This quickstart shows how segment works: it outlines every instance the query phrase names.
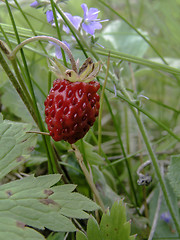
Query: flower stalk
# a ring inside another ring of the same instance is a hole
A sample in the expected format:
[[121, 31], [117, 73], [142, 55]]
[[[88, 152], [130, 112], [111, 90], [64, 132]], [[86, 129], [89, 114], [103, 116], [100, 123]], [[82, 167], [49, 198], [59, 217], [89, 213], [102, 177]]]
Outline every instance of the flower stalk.
[[11, 60], [15, 58], [18, 51], [24, 46], [32, 42], [37, 41], [49, 41], [53, 42], [61, 47], [66, 53], [71, 63], [73, 71], [74, 70], [77, 74], [77, 68], [75, 60], [69, 48], [61, 41], [52, 37], [44, 36], [36, 36], [25, 40], [15, 47], [13, 51], [8, 54], [7, 57], [8, 57], [10, 61]]
[[95, 198], [97, 202], [100, 206], [103, 212], [107, 211], [106, 210], [101, 198], [97, 189], [89, 172], [86, 167], [84, 163], [83, 158], [80, 152], [76, 146], [77, 145], [72, 144], [72, 149], [74, 152], [80, 166], [90, 187], [91, 189], [94, 194]]

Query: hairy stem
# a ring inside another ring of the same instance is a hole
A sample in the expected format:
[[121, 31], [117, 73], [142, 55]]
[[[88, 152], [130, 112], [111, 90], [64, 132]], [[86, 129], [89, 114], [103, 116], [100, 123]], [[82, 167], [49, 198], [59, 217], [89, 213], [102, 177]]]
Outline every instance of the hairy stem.
[[79, 164], [82, 170], [89, 185], [91, 189], [95, 196], [96, 200], [100, 206], [103, 212], [105, 212], [105, 207], [101, 199], [98, 191], [94, 183], [92, 178], [85, 165], [83, 161], [83, 158], [80, 152], [77, 147], [73, 144], [72, 143], [72, 148], [75, 154]]
[[72, 69], [76, 72], [77, 72], [77, 68], [75, 60], [70, 50], [64, 43], [59, 40], [52, 37], [44, 36], [36, 36], [25, 40], [15, 47], [13, 51], [8, 55], [8, 57], [10, 60], [15, 58], [16, 55], [19, 50], [24, 46], [32, 42], [36, 41], [40, 41], [40, 40], [44, 41], [48, 41], [53, 42], [57, 44], [59, 46], [65, 51], [68, 56], [68, 57], [70, 60], [72, 67]]

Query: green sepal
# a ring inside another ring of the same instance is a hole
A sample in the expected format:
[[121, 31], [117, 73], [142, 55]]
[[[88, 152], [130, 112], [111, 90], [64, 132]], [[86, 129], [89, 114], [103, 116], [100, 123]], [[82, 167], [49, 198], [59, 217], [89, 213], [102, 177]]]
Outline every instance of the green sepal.
[[71, 82], [89, 82], [93, 80], [98, 74], [101, 68], [101, 66], [100, 62], [93, 63], [91, 59], [91, 58], [86, 59], [86, 60], [80, 68], [78, 74], [76, 71], [67, 68], [54, 58], [55, 59], [49, 59], [50, 64], [49, 65], [49, 66], [51, 70], [58, 78], [63, 79], [69, 80]]

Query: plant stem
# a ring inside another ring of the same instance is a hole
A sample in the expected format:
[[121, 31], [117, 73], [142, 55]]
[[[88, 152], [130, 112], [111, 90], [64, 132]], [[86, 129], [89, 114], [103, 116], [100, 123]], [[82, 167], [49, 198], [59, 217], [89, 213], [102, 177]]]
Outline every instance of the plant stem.
[[94, 183], [92, 178], [85, 165], [83, 161], [83, 158], [80, 152], [76, 146], [77, 145], [72, 144], [72, 148], [75, 154], [79, 164], [82, 170], [89, 185], [91, 189], [95, 196], [96, 200], [100, 206], [103, 212], [105, 212], [105, 210], [106, 210], [104, 205], [101, 199], [98, 191]]
[[11, 62], [12, 65], [16, 74], [18, 80], [20, 85], [21, 85], [22, 90], [27, 98], [29, 102], [29, 103], [32, 107], [33, 109], [33, 103], [28, 91], [25, 85], [19, 70], [17, 64], [16, 60], [14, 59], [12, 59]]
[[[124, 96], [124, 95], [117, 93], [117, 97], [129, 104], [130, 106], [135, 108], [141, 112], [145, 115], [155, 123], [159, 126], [163, 128], [166, 131], [173, 137], [177, 140], [180, 141], [180, 137], [178, 136], [174, 133], [173, 133], [171, 129], [170, 129], [164, 124], [151, 115], [151, 114], [139, 106], [129, 99]], [[113, 90], [108, 87], [105, 88], [109, 91], [109, 92], [114, 93], [114, 90]]]
[[127, 168], [129, 179], [131, 189], [134, 197], [136, 207], [137, 206], [139, 206], [138, 201], [136, 194], [136, 190], [135, 189], [132, 175], [128, 160], [125, 149], [123, 143], [122, 138], [121, 140], [121, 135], [120, 133], [118, 124], [114, 115], [110, 104], [108, 100], [106, 95], [105, 94], [105, 98], [107, 106], [111, 115], [114, 126], [116, 130], [120, 146], [121, 146], [122, 153], [124, 157], [125, 163]]
[[75, 38], [79, 46], [86, 58], [88, 58], [88, 56], [84, 48], [85, 45], [85, 48], [88, 48], [88, 46], [86, 42], [80, 33], [73, 25], [69, 20], [61, 9], [55, 4], [55, 7], [58, 12], [61, 16], [62, 18], [69, 28], [71, 32]]
[[[32, 31], [32, 32], [36, 37], [37, 35], [37, 34], [33, 27], [31, 23], [28, 19], [26, 15], [22, 9], [20, 5], [17, 0], [14, 0], [15, 3], [18, 9], [21, 13], [27, 23], [29, 27]], [[40, 44], [42, 49], [45, 53], [46, 55], [47, 53], [45, 48], [41, 42], [38, 43]]]
[[101, 93], [100, 104], [99, 116], [98, 121], [98, 151], [100, 155], [101, 152], [101, 146], [102, 130], [101, 121], [102, 117], [103, 103], [105, 91], [105, 89], [108, 77], [109, 70], [110, 60], [110, 54], [108, 57], [107, 63], [106, 74], [104, 82]]
[[59, 40], [52, 37], [44, 36], [36, 36], [25, 40], [15, 47], [13, 51], [8, 55], [8, 57], [10, 60], [14, 58], [15, 58], [15, 57], [17, 53], [21, 48], [27, 44], [31, 43], [32, 42], [41, 40], [44, 41], [51, 41], [55, 43], [61, 47], [65, 51], [69, 58], [72, 66], [72, 69], [76, 72], [77, 72], [77, 68], [75, 60], [70, 50], [64, 43]]
[[[60, 30], [57, 19], [55, 7], [55, 4], [53, 0], [50, 0], [51, 6], [53, 13], [54, 20], [56, 28], [57, 34], [59, 40], [62, 41]], [[64, 51], [62, 49], [61, 53], [62, 51], [62, 55], [63, 61], [65, 66], [67, 67], [67, 63]]]
[[[131, 106], [130, 107], [130, 108], [135, 118], [142, 136], [143, 140], [145, 144], [151, 160], [155, 170], [157, 178], [162, 190], [166, 203], [173, 220], [176, 227], [176, 229], [179, 235], [180, 235], [180, 229], [179, 222], [173, 209], [171, 201], [168, 195], [167, 189], [163, 178], [162, 178], [160, 170], [158, 165], [158, 161], [156, 156], [153, 150], [150, 142], [146, 131], [142, 121], [135, 108]], [[131, 101], [130, 97], [129, 96], [124, 87], [123, 86], [122, 91], [123, 93], [126, 98]]]
[[9, 67], [2, 54], [0, 50], [0, 63], [10, 80], [13, 85], [21, 98], [31, 115], [36, 123], [37, 123], [37, 119], [33, 109], [26, 96], [21, 88], [21, 87], [18, 82], [16, 78]]
[[[167, 65], [155, 62], [152, 61], [144, 58], [138, 57], [128, 54], [120, 52], [114, 51], [115, 50], [104, 49], [98, 50], [100, 49], [96, 49], [96, 54], [98, 54], [104, 56], [108, 56], [110, 50], [111, 54], [111, 58], [113, 58], [130, 62], [146, 66], [150, 68], [155, 69], [160, 71], [164, 71], [168, 73], [170, 73], [174, 75], [180, 75], [180, 70], [177, 68], [172, 67]], [[88, 50], [89, 52], [89, 49]]]

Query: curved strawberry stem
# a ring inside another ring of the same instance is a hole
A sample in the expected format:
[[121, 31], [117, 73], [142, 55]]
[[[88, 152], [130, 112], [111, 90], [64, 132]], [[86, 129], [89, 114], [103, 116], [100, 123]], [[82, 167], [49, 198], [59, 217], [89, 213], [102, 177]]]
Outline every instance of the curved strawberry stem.
[[76, 73], [78, 72], [75, 60], [69, 48], [61, 41], [55, 38], [46, 36], [36, 36], [25, 40], [15, 47], [13, 51], [12, 51], [7, 55], [10, 60], [14, 59], [18, 51], [24, 46], [30, 43], [31, 42], [42, 40], [45, 41], [50, 41], [55, 43], [61, 47], [66, 53], [71, 63], [72, 67], [72, 68]]

